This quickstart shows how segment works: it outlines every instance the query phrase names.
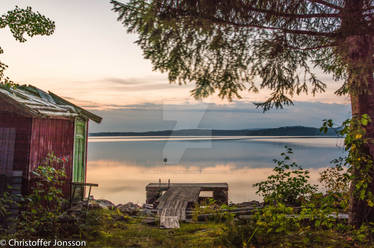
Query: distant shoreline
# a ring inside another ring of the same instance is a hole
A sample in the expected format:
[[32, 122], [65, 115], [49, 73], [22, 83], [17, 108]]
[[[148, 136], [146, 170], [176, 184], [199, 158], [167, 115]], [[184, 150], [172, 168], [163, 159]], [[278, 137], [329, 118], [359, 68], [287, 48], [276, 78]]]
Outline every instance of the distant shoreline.
[[319, 128], [299, 126], [290, 126], [288, 127], [271, 128], [261, 129], [253, 129], [231, 130], [219, 130], [211, 129], [213, 130], [203, 129], [194, 129], [172, 130], [151, 131], [141, 132], [104, 132], [90, 133], [89, 135], [90, 137], [117, 136], [140, 136], [138, 137], [147, 136], [212, 136], [310, 136], [338, 137], [337, 133], [337, 129], [329, 129], [327, 133], [321, 133]]

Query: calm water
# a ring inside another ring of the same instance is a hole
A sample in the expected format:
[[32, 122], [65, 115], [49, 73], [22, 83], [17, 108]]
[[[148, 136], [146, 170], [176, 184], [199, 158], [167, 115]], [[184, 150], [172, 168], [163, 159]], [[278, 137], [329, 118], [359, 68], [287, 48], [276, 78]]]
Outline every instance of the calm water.
[[[173, 182], [229, 182], [229, 201], [238, 202], [259, 199], [255, 194], [255, 189], [251, 186], [257, 182], [265, 179], [272, 171], [274, 158], [280, 158], [280, 153], [284, 151], [284, 146], [288, 146], [294, 149], [294, 160], [305, 168], [311, 169], [312, 183], [317, 183], [320, 170], [330, 165], [330, 161], [344, 154], [343, 146], [343, 140], [338, 138], [294, 137], [161, 137], [90, 137], [88, 148], [88, 169], [87, 182], [99, 183], [99, 188], [93, 189], [94, 198], [104, 198], [117, 203], [133, 202], [140, 203], [145, 203], [145, 186], [151, 182], [157, 182], [160, 178], [164, 183], [169, 179]], [[162, 161], [167, 157], [167, 163]]]

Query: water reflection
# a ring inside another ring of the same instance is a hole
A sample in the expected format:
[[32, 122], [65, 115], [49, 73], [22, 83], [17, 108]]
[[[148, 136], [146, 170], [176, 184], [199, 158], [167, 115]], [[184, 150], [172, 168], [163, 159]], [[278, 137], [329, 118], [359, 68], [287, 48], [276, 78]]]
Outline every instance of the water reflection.
[[[99, 183], [99, 188], [93, 190], [94, 198], [102, 198], [110, 200], [116, 203], [122, 203], [130, 201], [141, 203], [145, 203], [145, 186], [151, 182], [157, 182], [160, 177], [164, 183], [169, 179], [173, 182], [183, 183], [204, 182], [227, 182], [229, 185], [229, 201], [238, 202], [259, 199], [255, 193], [256, 189], [252, 187], [253, 184], [265, 179], [271, 174], [273, 168], [239, 168], [232, 164], [220, 164], [213, 167], [202, 168], [197, 166], [186, 166], [182, 165], [172, 166], [145, 167], [117, 162], [101, 160], [102, 161], [91, 161], [87, 181], [92, 182]], [[317, 184], [319, 176], [320, 169], [311, 169], [311, 182]]]
[[[89, 140], [88, 167], [87, 182], [99, 183], [99, 188], [92, 190], [96, 198], [104, 198], [117, 203], [122, 203], [130, 201], [141, 203], [145, 202], [145, 186], [151, 182], [158, 182], [159, 177], [165, 182], [169, 179], [173, 182], [229, 182], [229, 201], [237, 202], [258, 199], [252, 186], [255, 183], [265, 179], [272, 171], [274, 158], [279, 158], [279, 154], [284, 151], [284, 146], [288, 145], [294, 149], [296, 162], [311, 170], [311, 176], [314, 183], [318, 182], [318, 172], [329, 165], [329, 161], [344, 154], [341, 139], [331, 138], [243, 137], [216, 137], [212, 140], [206, 137], [175, 137], [170, 140], [165, 137], [100, 137]], [[163, 158], [182, 150], [182, 156], [176, 163], [163, 165]]]

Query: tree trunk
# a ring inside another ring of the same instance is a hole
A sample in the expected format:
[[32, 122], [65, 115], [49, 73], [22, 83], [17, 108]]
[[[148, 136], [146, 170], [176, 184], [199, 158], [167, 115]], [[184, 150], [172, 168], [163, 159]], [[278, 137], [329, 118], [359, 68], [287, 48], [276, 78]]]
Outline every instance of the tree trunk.
[[[374, 89], [372, 49], [372, 41], [370, 36], [351, 36], [346, 39], [348, 67], [350, 92], [352, 111], [352, 117], [360, 118], [364, 114], [368, 114], [372, 120], [366, 128], [367, 133], [366, 138], [369, 139], [369, 144], [362, 147], [362, 152], [370, 156], [374, 162], [374, 143], [372, 142], [374, 139]], [[374, 209], [368, 205], [367, 201], [359, 199], [359, 195], [355, 192], [356, 184], [364, 176], [361, 171], [357, 169], [357, 165], [352, 164], [352, 172], [353, 178], [351, 186], [350, 213], [350, 223], [356, 226], [360, 226], [363, 222], [374, 222]], [[368, 183], [368, 190], [374, 194], [374, 180]], [[372, 179], [374, 176], [374, 165], [368, 172]]]

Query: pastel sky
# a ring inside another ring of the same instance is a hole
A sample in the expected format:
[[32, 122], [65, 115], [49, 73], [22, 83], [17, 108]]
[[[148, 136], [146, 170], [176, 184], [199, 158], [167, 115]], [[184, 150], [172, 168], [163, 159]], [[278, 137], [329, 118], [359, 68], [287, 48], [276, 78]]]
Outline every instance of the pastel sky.
[[[183, 123], [172, 125], [189, 129], [197, 127], [235, 129], [266, 126], [272, 127], [292, 124], [295, 119], [298, 124], [318, 126], [322, 119], [334, 117], [339, 120], [349, 117], [349, 100], [345, 97], [337, 97], [333, 93], [339, 86], [340, 82], [333, 82], [329, 76], [320, 74], [320, 78], [328, 84], [327, 92], [316, 97], [305, 95], [296, 97], [295, 107], [263, 114], [254, 109], [252, 102], [264, 100], [269, 92], [263, 91], [259, 94], [243, 94], [243, 99], [230, 103], [213, 96], [201, 102], [196, 102], [190, 95], [193, 84], [185, 86], [170, 85], [165, 74], [152, 71], [152, 64], [143, 58], [142, 52], [134, 43], [136, 35], [126, 33], [125, 28], [116, 20], [117, 16], [111, 9], [110, 0], [1, 0], [0, 15], [11, 9], [17, 5], [21, 7], [29, 6], [56, 21], [56, 32], [51, 36], [29, 38], [26, 43], [16, 42], [7, 29], [0, 30], [0, 45], [6, 52], [0, 56], [0, 60], [8, 65], [7, 75], [16, 82], [31, 84], [45, 90], [49, 90], [103, 116], [104, 120], [101, 126], [92, 125], [92, 131], [123, 131], [156, 130], [169, 128], [171, 119], [178, 118], [172, 123]], [[177, 108], [172, 117], [165, 117], [165, 108]], [[185, 116], [192, 116], [195, 121], [191, 121]], [[193, 113], [200, 112], [199, 114], [192, 114], [191, 107], [195, 109]], [[202, 120], [196, 124], [197, 119]], [[325, 116], [319, 115], [319, 111]], [[201, 112], [205, 112], [203, 118]]]

